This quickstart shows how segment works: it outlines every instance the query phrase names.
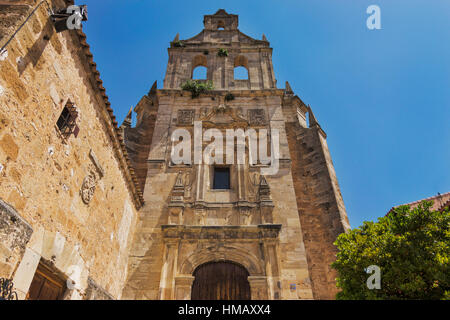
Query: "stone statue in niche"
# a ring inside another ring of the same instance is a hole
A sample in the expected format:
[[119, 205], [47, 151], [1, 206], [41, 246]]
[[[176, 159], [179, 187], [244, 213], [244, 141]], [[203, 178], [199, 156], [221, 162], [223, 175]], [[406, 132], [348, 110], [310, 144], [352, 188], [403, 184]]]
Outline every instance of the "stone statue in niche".
[[228, 210], [226, 214], [225, 221], [225, 225], [233, 225], [233, 220], [232, 222], [233, 214], [233, 210]]
[[248, 226], [251, 224], [251, 210], [249, 209], [242, 209], [241, 211], [242, 223], [243, 225]]
[[183, 179], [183, 175], [181, 171], [180, 170], [176, 178], [175, 187], [182, 187], [184, 186]]
[[182, 224], [183, 222], [183, 208], [171, 208], [173, 209], [169, 210], [168, 224], [171, 225]]
[[205, 226], [206, 224], [206, 219], [207, 213], [205, 209], [198, 209], [196, 210], [195, 211], [195, 223], [196, 225]]
[[191, 196], [192, 181], [191, 180], [191, 173], [189, 172], [188, 171], [185, 175], [184, 180], [185, 186], [184, 197], [186, 198], [190, 198]]
[[85, 204], [89, 204], [89, 203], [92, 199], [96, 188], [97, 180], [95, 173], [91, 171], [84, 179], [81, 188], [80, 192], [82, 200]]

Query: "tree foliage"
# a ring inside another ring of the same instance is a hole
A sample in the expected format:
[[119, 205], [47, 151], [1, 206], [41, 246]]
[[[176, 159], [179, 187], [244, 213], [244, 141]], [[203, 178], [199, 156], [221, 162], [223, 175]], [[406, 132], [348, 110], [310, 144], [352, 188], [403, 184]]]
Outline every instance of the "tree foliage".
[[[430, 210], [432, 203], [424, 201], [416, 208], [412, 209], [408, 206], [402, 206], [395, 208], [386, 216], [378, 219], [378, 222], [364, 222], [362, 226], [339, 236], [335, 243], [339, 250], [336, 261], [331, 266], [338, 271], [337, 285], [341, 290], [337, 295], [336, 299], [450, 299], [450, 213], [447, 207], [443, 212]], [[371, 265], [375, 265], [381, 268], [381, 289], [368, 289], [366, 282], [370, 275], [364, 270]]]

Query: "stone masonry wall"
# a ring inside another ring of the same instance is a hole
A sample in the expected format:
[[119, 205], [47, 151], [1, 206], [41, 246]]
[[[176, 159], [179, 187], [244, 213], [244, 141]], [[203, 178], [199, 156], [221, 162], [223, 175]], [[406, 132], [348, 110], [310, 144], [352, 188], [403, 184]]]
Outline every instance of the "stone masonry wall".
[[336, 248], [333, 244], [339, 234], [345, 232], [349, 227], [344, 205], [341, 197], [336, 178], [331, 160], [325, 140], [318, 127], [304, 128], [295, 122], [286, 124], [292, 163], [292, 172], [297, 201], [298, 212], [302, 226], [304, 240], [312, 283], [314, 299], [334, 299], [337, 292], [335, 281], [336, 273], [329, 265], [335, 260]]
[[24, 255], [26, 246], [31, 237], [33, 231], [30, 225], [20, 217], [20, 216], [13, 208], [0, 199], [0, 274], [9, 279], [17, 264]]
[[[88, 285], [88, 276], [114, 298], [120, 298], [127, 271], [129, 244], [137, 217], [135, 198], [126, 181], [126, 173], [120, 165], [122, 159], [114, 152], [113, 129], [102, 95], [90, 70], [83, 48], [73, 30], [55, 34], [53, 25], [47, 14], [47, 8], [43, 5], [35, 13], [7, 47], [8, 56], [0, 61], [0, 198], [14, 208], [34, 231], [20, 263], [11, 267], [15, 285], [21, 299], [25, 297], [37, 266], [41, 258], [48, 260], [60, 271], [76, 280], [75, 288], [69, 298], [82, 299]], [[80, 130], [78, 136], [71, 135], [66, 141], [62, 139], [55, 125], [68, 99], [75, 104], [78, 112], [77, 124]], [[80, 193], [84, 179], [93, 171], [96, 176], [95, 190], [92, 199], [87, 204], [83, 202]], [[51, 5], [59, 8], [66, 7], [65, 1], [53, 1]], [[11, 271], [1, 269], [0, 277], [11, 277]]]

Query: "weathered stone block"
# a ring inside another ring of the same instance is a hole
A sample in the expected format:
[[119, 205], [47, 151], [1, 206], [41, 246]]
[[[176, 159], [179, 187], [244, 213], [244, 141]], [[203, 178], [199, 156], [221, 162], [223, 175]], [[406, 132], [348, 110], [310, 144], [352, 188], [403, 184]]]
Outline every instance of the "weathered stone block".
[[12, 272], [25, 253], [26, 246], [30, 239], [33, 232], [32, 228], [17, 212], [14, 208], [1, 199], [0, 200], [0, 241], [2, 250], [0, 250], [0, 262], [4, 264], [2, 270], [0, 277], [4, 277], [9, 278]]

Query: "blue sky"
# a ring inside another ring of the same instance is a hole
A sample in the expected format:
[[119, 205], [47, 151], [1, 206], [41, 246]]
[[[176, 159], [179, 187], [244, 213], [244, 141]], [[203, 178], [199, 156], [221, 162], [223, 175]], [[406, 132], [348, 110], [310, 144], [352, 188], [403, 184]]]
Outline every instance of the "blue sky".
[[[383, 215], [393, 206], [450, 191], [450, 1], [446, 0], [339, 0], [282, 0], [258, 1], [250, 0], [204, 1], [84, 0], [88, 6], [89, 18], [83, 27], [117, 118], [121, 123], [130, 106], [134, 106], [148, 91], [156, 79], [161, 89], [168, 58], [167, 47], [178, 32], [182, 40], [192, 37], [203, 29], [203, 14], [214, 14], [220, 7], [239, 16], [239, 30], [259, 40], [264, 32], [273, 47], [273, 62], [279, 89], [288, 80], [295, 93], [306, 103], [311, 105], [318, 120], [325, 131], [351, 225], [356, 228], [365, 220], [374, 220]], [[374, 3], [381, 8], [381, 30], [368, 30], [366, 26], [366, 8]]]

